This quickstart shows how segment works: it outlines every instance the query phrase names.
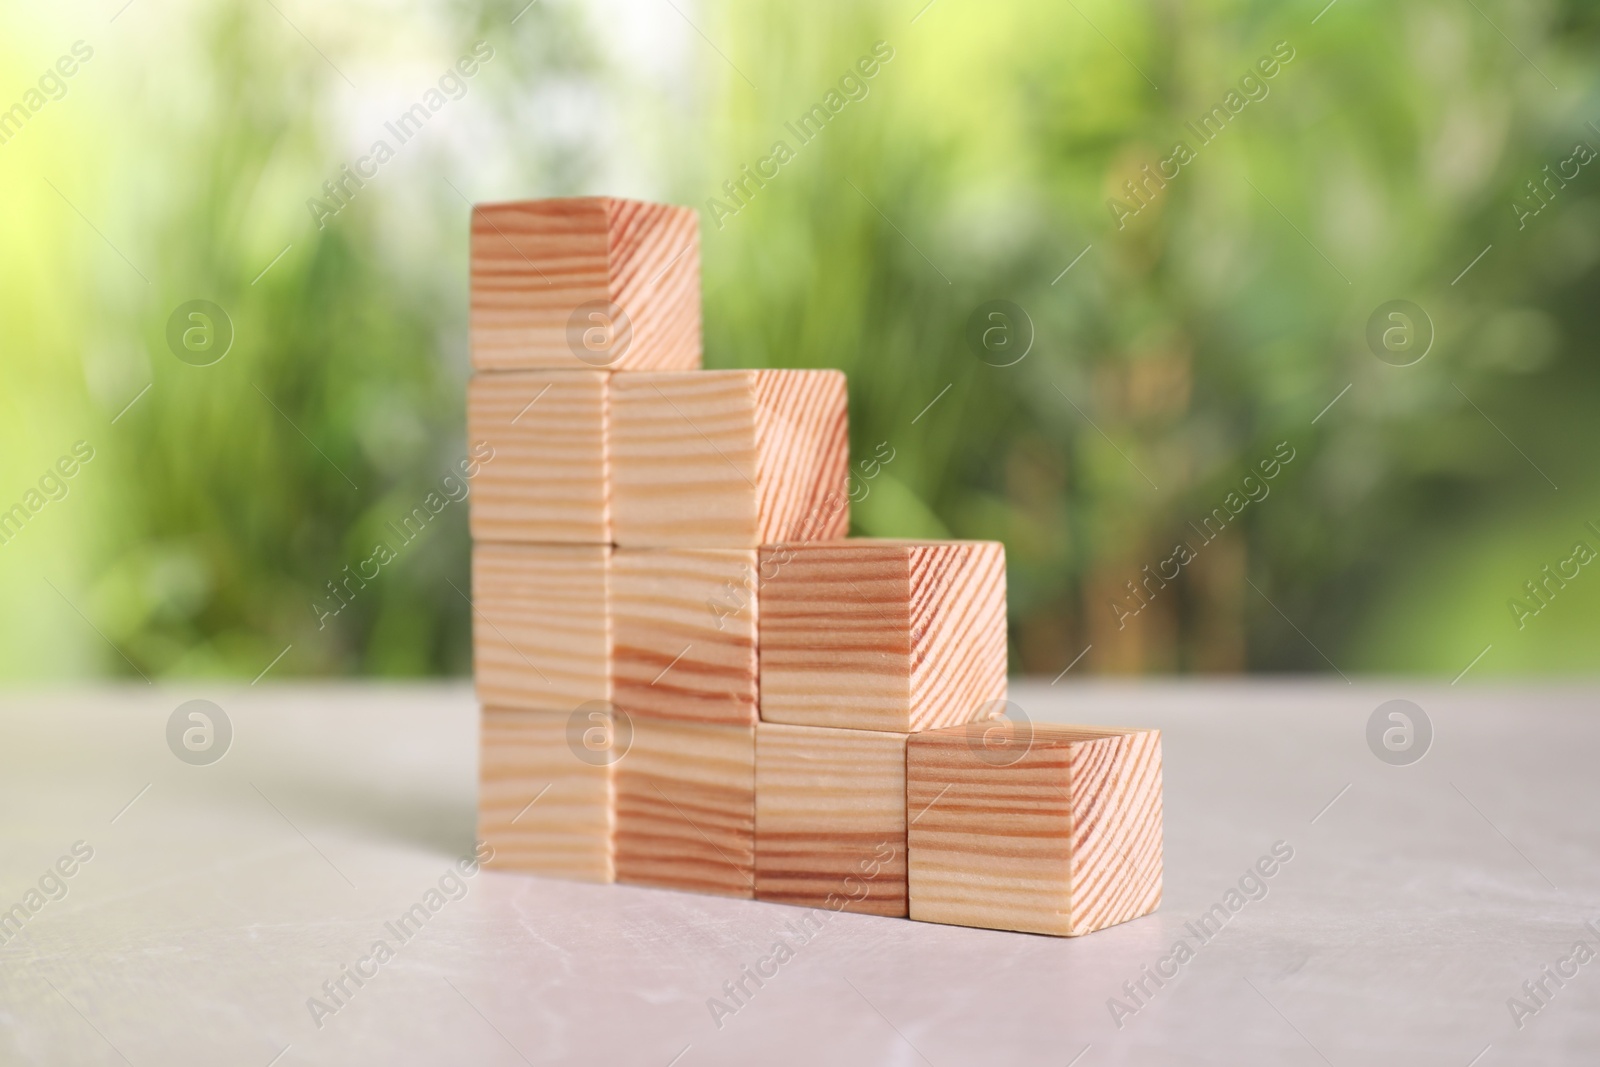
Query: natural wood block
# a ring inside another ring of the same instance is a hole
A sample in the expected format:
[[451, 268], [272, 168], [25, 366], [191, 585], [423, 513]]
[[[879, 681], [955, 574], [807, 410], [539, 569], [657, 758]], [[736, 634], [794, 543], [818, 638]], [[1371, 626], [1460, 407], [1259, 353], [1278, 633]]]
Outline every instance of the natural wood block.
[[486, 706], [569, 712], [585, 702], [610, 700], [611, 631], [608, 599], [611, 547], [604, 545], [530, 545], [478, 542], [473, 549], [474, 664], [479, 700]]
[[773, 545], [761, 548], [759, 642], [762, 721], [902, 732], [927, 730], [997, 715], [1006, 695], [1007, 645], [1004, 547], [996, 542], [853, 540]]
[[534, 369], [689, 370], [700, 366], [701, 344], [700, 272], [697, 218], [690, 208], [602, 197], [477, 204], [472, 211], [470, 336], [473, 365], [480, 370]]
[[756, 897], [762, 900], [889, 916], [907, 916], [906, 842], [906, 734], [761, 723], [756, 729]]
[[[614, 776], [612, 766], [600, 759], [580, 759], [568, 742], [573, 725], [566, 713], [485, 708], [482, 714], [478, 837], [494, 849], [490, 866], [598, 882], [614, 882]], [[602, 721], [584, 720], [583, 730], [605, 729], [609, 720], [601, 711]]]
[[734, 370], [691, 373], [619, 375], [612, 380], [609, 448], [612, 468], [612, 523], [616, 543], [625, 547], [752, 547], [779, 540], [814, 540], [841, 537], [848, 528], [847, 466], [848, 450], [846, 383], [842, 372], [827, 370]]
[[483, 441], [493, 448], [493, 458], [479, 467], [470, 502], [470, 527], [473, 538], [487, 541], [596, 544], [611, 541], [606, 443], [607, 373], [596, 371], [533, 371], [478, 374], [468, 384], [467, 435], [474, 446]]
[[755, 727], [665, 721], [640, 717], [632, 721], [632, 746], [617, 766], [616, 868], [618, 881], [748, 898], [754, 896]]
[[757, 721], [756, 595], [756, 551], [752, 549], [617, 549], [612, 558], [611, 595], [614, 648], [612, 698], [617, 706], [635, 717], [750, 726]]
[[997, 721], [911, 734], [907, 751], [907, 789], [910, 915], [915, 920], [1074, 937], [1147, 914], [1159, 906], [1162, 886], [1162, 791], [1160, 731]]

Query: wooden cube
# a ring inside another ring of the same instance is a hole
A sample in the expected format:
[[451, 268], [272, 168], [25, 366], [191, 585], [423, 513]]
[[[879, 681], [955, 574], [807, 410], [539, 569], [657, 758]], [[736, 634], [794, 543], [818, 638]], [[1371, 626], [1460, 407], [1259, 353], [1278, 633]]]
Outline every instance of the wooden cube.
[[749, 726], [757, 722], [756, 594], [756, 552], [752, 549], [617, 549], [612, 558], [611, 589], [613, 640], [613, 702], [634, 717]]
[[[614, 776], [612, 766], [603, 759], [576, 756], [570, 740], [574, 725], [566, 713], [485, 708], [482, 714], [478, 837], [495, 850], [486, 865], [587, 881], [608, 882], [614, 881]], [[607, 729], [609, 720], [590, 722], [586, 717], [583, 730]]]
[[848, 450], [846, 383], [842, 373], [828, 370], [732, 370], [677, 374], [618, 375], [612, 382], [610, 436], [613, 530], [616, 543], [624, 547], [750, 548], [777, 540], [813, 540], [841, 537], [848, 528], [847, 466]]
[[907, 790], [910, 916], [921, 921], [1069, 936], [1085, 934], [1153, 912], [1160, 903], [1162, 886], [1162, 789], [1160, 731], [1153, 730], [1018, 723], [1001, 720], [912, 734], [907, 748]]
[[480, 542], [473, 547], [474, 662], [478, 694], [484, 706], [567, 712], [588, 701], [610, 701], [611, 631], [608, 598], [611, 547], [604, 545], [529, 545]]
[[755, 727], [666, 721], [641, 717], [632, 721], [632, 746], [617, 765], [616, 873], [619, 881], [669, 888], [750, 898], [754, 895]]
[[472, 212], [470, 337], [473, 366], [480, 370], [542, 369], [689, 370], [700, 366], [701, 340], [700, 277], [697, 218], [690, 208], [602, 197], [477, 204]]
[[907, 916], [906, 864], [906, 734], [761, 723], [756, 730], [756, 897], [763, 900], [888, 916]]
[[998, 715], [1006, 694], [1007, 646], [1004, 548], [998, 542], [850, 540], [772, 545], [761, 548], [759, 641], [762, 721], [900, 732], [926, 730]]
[[482, 442], [493, 449], [492, 458], [482, 463], [473, 485], [470, 507], [471, 536], [486, 541], [597, 544], [611, 541], [606, 441], [607, 373], [596, 371], [531, 371], [475, 375], [468, 387], [467, 434], [474, 449]]

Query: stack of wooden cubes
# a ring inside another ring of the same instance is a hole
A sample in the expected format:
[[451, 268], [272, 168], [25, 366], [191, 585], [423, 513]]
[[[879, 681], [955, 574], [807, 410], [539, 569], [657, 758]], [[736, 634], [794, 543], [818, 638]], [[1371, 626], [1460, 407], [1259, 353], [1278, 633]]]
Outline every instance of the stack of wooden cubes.
[[494, 865], [569, 878], [630, 883], [949, 923], [1072, 935], [1144, 915], [1158, 906], [1161, 884], [1161, 754], [1157, 731], [1019, 724], [999, 717], [1006, 699], [1005, 565], [998, 542], [847, 540], [849, 466], [845, 377], [831, 370], [702, 370], [698, 232], [692, 210], [605, 197], [480, 205], [473, 211], [469, 441], [493, 449], [474, 481], [471, 507], [475, 664], [482, 714], [480, 837], [494, 847]]

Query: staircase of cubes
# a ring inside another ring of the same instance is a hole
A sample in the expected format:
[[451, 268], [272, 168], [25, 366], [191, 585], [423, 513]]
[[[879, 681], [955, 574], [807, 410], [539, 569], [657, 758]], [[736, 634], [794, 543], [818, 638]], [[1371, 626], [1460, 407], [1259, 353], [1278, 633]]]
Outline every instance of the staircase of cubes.
[[1161, 896], [1161, 749], [1157, 730], [1031, 724], [1003, 719], [1007, 680], [1004, 546], [994, 542], [848, 539], [847, 408], [844, 375], [830, 370], [702, 370], [698, 237], [692, 210], [605, 197], [477, 205], [472, 217], [470, 440], [484, 460], [472, 492], [474, 655], [482, 718], [479, 836], [493, 848], [493, 866], [570, 879], [625, 883], [952, 924], [1073, 936], [1151, 913]]

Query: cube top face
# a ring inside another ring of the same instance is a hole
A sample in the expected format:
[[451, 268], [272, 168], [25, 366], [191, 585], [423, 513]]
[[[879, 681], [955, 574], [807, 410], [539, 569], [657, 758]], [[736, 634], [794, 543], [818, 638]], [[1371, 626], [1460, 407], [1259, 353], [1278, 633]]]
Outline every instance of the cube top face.
[[1162, 804], [1160, 731], [1037, 724], [981, 723], [911, 735], [907, 751], [909, 882], [912, 919], [1073, 937], [1151, 913], [1160, 903], [1162, 870]]
[[756, 594], [755, 549], [617, 549], [612, 557], [613, 701], [631, 716], [752, 727], [757, 720]]
[[494, 849], [489, 866], [586, 881], [611, 882], [615, 877], [613, 841], [615, 829], [613, 768], [602, 760], [578, 758], [573, 749], [571, 717], [563, 713], [486, 708], [482, 714], [478, 837]]
[[492, 458], [480, 467], [469, 506], [471, 535], [478, 541], [599, 544], [611, 541], [609, 476], [606, 454], [607, 373], [598, 371], [530, 371], [475, 376], [468, 384], [467, 438], [475, 446], [482, 442], [493, 449]]
[[926, 730], [997, 716], [1006, 695], [1006, 636], [1004, 550], [997, 542], [854, 540], [770, 545], [760, 550], [760, 625], [761, 719], [767, 722], [905, 732]]
[[906, 916], [906, 854], [905, 755], [907, 735], [863, 730], [834, 729], [763, 723], [756, 727], [756, 894], [758, 899], [887, 916]]
[[849, 453], [845, 377], [835, 370], [748, 370], [614, 376], [611, 385], [609, 451], [612, 476], [612, 529], [617, 544], [626, 547], [749, 548], [799, 534], [815, 538], [840, 538], [848, 527], [848, 498], [844, 487]]
[[588, 197], [474, 205], [471, 230], [471, 344], [474, 367], [480, 370], [538, 369], [689, 370], [700, 366], [701, 326], [697, 215], [689, 208], [604, 197]]
[[589, 701], [611, 700], [611, 618], [608, 608], [611, 547], [603, 545], [528, 545], [479, 542], [473, 548], [474, 665], [479, 699], [485, 706], [566, 713]]

